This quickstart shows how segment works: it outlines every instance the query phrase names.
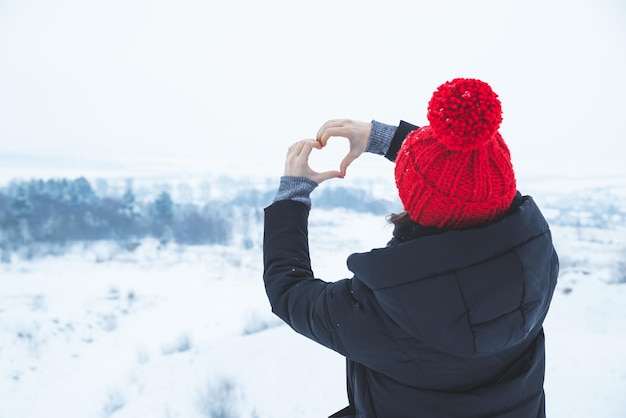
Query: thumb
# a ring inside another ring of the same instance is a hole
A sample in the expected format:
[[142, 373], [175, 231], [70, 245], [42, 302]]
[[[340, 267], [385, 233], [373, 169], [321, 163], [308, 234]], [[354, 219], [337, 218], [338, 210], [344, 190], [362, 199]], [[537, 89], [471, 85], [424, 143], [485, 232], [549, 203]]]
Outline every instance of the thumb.
[[342, 178], [345, 176], [339, 171], [331, 170], [333, 171], [328, 171], [317, 173], [315, 181], [319, 184], [323, 182], [324, 181], [335, 178]]
[[344, 175], [345, 177], [348, 166], [355, 160], [355, 156], [354, 158], [349, 152], [344, 158], [341, 162], [340, 165], [340, 171], [343, 177]]

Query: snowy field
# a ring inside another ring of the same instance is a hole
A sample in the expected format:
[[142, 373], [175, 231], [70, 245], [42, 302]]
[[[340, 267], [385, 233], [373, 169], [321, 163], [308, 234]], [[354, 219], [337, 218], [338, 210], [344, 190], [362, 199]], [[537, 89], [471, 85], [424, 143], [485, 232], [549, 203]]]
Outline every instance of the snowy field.
[[[545, 326], [547, 346], [546, 391], [549, 418], [626, 418], [626, 195], [624, 99], [626, 95], [626, 2], [617, 0], [577, 1], [331, 1], [171, 1], [0, 0], [0, 187], [15, 179], [88, 178], [98, 195], [120, 198], [131, 179], [136, 200], [148, 203], [166, 189], [177, 203], [229, 202], [240, 190], [225, 177], [236, 174], [261, 191], [277, 185], [288, 145], [299, 139], [313, 137], [324, 120], [344, 117], [395, 124], [401, 119], [424, 125], [428, 103], [436, 86], [457, 77], [477, 77], [492, 84], [503, 104], [502, 134], [510, 148], [521, 191], [533, 195], [550, 221], [561, 260], [561, 275]], [[144, 239], [138, 247], [109, 242], [77, 243], [62, 255], [25, 259], [2, 251], [6, 232], [0, 229], [0, 418], [323, 418], [346, 405], [344, 358], [294, 333], [271, 313], [262, 282], [262, 225], [239, 221], [230, 245], [182, 246]], [[331, 281], [349, 276], [344, 260], [351, 253], [385, 245], [392, 233], [382, 216], [316, 208], [314, 194], [310, 233], [313, 268], [318, 277]], [[362, 155], [339, 185], [366, 188], [381, 199], [396, 199], [392, 165], [378, 156]], [[333, 142], [310, 158], [314, 170], [335, 169], [345, 154], [346, 141]]]
[[[322, 418], [346, 405], [344, 358], [294, 333], [271, 314], [262, 283], [262, 225], [254, 225], [257, 240], [249, 250], [238, 245], [185, 247], [147, 240], [133, 250], [111, 243], [76, 244], [66, 255], [25, 261], [15, 256], [10, 264], [0, 265], [0, 418], [179, 417]], [[622, 217], [608, 227], [593, 226], [593, 222], [567, 226], [557, 222], [565, 216], [564, 200], [550, 194], [552, 184], [543, 182], [543, 187], [536, 186], [538, 201], [553, 225], [552, 230], [561, 261], [560, 279], [545, 326], [547, 345], [546, 391], [548, 416], [560, 418], [622, 418], [626, 416], [626, 248], [626, 227]], [[309, 238], [315, 275], [328, 281], [348, 277], [344, 259], [351, 253], [385, 245], [392, 231], [382, 217], [339, 210], [312, 210]], [[626, 213], [624, 181], [612, 181], [603, 186], [590, 182], [599, 191], [594, 197]]]

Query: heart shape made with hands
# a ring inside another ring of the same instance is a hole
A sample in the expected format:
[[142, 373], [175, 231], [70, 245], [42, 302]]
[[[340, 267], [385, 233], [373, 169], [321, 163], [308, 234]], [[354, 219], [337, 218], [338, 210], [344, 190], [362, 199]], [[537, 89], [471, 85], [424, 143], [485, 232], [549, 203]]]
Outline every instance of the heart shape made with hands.
[[309, 158], [309, 165], [315, 172], [335, 171], [339, 171], [341, 161], [345, 158], [349, 151], [349, 143], [346, 139], [337, 137], [338, 138], [331, 138], [323, 149], [313, 149]]

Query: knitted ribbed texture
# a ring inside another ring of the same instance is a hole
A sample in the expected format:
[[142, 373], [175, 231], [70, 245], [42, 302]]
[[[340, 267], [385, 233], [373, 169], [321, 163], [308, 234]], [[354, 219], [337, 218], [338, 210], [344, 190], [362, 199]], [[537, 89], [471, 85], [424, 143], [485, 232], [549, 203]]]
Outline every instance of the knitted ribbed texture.
[[516, 193], [516, 183], [508, 148], [497, 130], [502, 119], [499, 100], [488, 85], [482, 81], [469, 79], [456, 79], [439, 87], [429, 105], [428, 119], [431, 124], [409, 134], [405, 140], [396, 159], [395, 176], [400, 198], [410, 217], [420, 225], [444, 228], [466, 228], [493, 220], [504, 214], [509, 207]]

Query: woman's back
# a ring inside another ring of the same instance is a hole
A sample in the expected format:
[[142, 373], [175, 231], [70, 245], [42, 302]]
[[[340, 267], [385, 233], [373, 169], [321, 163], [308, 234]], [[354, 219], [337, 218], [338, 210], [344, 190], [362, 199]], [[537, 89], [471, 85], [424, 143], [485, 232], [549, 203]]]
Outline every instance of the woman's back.
[[[545, 349], [542, 325], [549, 307], [558, 275], [558, 260], [546, 221], [532, 199], [517, 192], [509, 150], [498, 130], [502, 118], [499, 99], [486, 83], [472, 79], [455, 79], [440, 86], [429, 103], [428, 118], [431, 125], [419, 128], [404, 122], [397, 128], [375, 122], [369, 124], [347, 120], [329, 121], [320, 128], [317, 140], [302, 140], [289, 147], [284, 174], [273, 205], [266, 208], [264, 246], [265, 286], [273, 311], [296, 331], [347, 357], [348, 407], [333, 416], [398, 418], [408, 417], [521, 418], [545, 416], [544, 383]], [[382, 154], [395, 163], [395, 180], [408, 222], [398, 223], [389, 246], [351, 255], [347, 264], [355, 277], [330, 283], [314, 278], [308, 246], [308, 216], [311, 205], [309, 194], [324, 180], [344, 176], [347, 166], [364, 151]], [[350, 140], [350, 149], [338, 171], [316, 172], [307, 165], [311, 149], [324, 147], [331, 136], [344, 136]]]

